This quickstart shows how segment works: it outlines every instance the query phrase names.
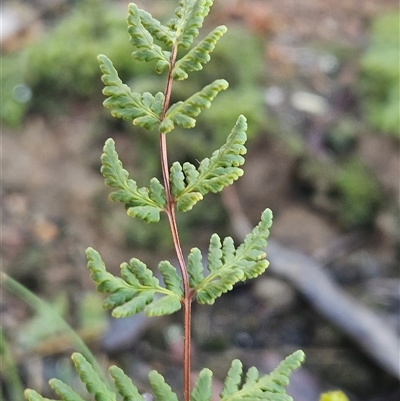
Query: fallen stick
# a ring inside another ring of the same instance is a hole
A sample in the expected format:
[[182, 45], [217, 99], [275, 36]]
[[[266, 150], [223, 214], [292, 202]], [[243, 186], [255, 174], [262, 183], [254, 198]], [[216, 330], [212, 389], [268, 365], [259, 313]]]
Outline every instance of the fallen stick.
[[[400, 339], [387, 323], [374, 313], [345, 292], [331, 277], [327, 271], [313, 258], [302, 253], [283, 246], [276, 241], [270, 239], [266, 250], [270, 264], [269, 271], [290, 281], [297, 290], [309, 301], [312, 306], [350, 337], [385, 370], [400, 379]], [[241, 240], [252, 230], [251, 226], [241, 207], [234, 187], [230, 186], [222, 192], [223, 201], [230, 217], [232, 226], [236, 236]]]

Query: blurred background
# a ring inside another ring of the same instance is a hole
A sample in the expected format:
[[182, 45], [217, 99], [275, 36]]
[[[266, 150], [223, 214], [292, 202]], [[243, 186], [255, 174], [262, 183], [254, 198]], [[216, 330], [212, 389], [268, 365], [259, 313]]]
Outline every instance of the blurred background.
[[[174, 87], [173, 101], [184, 99], [216, 78], [225, 78], [231, 84], [198, 119], [197, 128], [168, 135], [170, 160], [197, 162], [222, 144], [240, 113], [249, 118], [248, 151], [243, 176], [226, 196], [209, 195], [189, 213], [178, 217], [181, 238], [186, 253], [194, 246], [207, 250], [210, 234], [241, 236], [233, 231], [236, 217], [228, 203], [238, 202], [251, 225], [255, 225], [266, 206], [275, 212], [271, 238], [288, 250], [310, 257], [339, 289], [380, 321], [369, 335], [400, 334], [399, 219], [400, 135], [399, 106], [399, 8], [396, 0], [216, 0], [203, 32], [223, 23], [229, 27], [204, 69]], [[181, 315], [152, 319], [140, 316], [116, 321], [101, 309], [102, 296], [97, 294], [86, 267], [85, 248], [91, 245], [100, 252], [109, 270], [117, 273], [122, 262], [136, 256], [153, 268], [163, 259], [175, 260], [166, 219], [152, 226], [129, 218], [120, 204], [111, 204], [99, 170], [102, 147], [107, 138], [112, 136], [125, 167], [140, 186], [146, 186], [150, 178], [159, 175], [158, 134], [141, 130], [115, 118], [102, 107], [102, 85], [96, 56], [102, 52], [112, 60], [122, 79], [136, 91], [163, 91], [165, 79], [146, 64], [133, 61], [125, 23], [128, 1], [96, 0], [4, 0], [2, 5], [1, 80], [2, 159], [1, 196], [2, 220], [2, 270], [50, 304], [78, 332], [104, 367], [115, 362], [132, 376], [142, 391], [149, 391], [146, 375], [151, 368], [161, 371], [174, 388], [180, 388]], [[317, 401], [319, 392], [331, 389], [345, 390], [351, 400], [384, 401], [399, 399], [400, 385], [395, 372], [380, 361], [379, 349], [369, 353], [346, 330], [346, 314], [341, 325], [317, 308], [296, 281], [280, 277], [274, 268], [258, 279], [220, 298], [212, 308], [195, 306], [193, 319], [193, 371], [209, 366], [215, 373], [215, 386], [223, 379], [232, 359], [239, 358], [267, 374], [282, 358], [300, 347], [308, 357], [292, 384], [291, 393], [295, 400]], [[73, 385], [76, 381], [69, 357], [75, 349], [68, 333], [49, 314], [34, 308], [3, 287], [1, 305], [1, 379], [3, 400], [22, 400], [22, 388], [29, 386], [51, 398], [47, 380], [55, 376]], [[149, 0], [136, 2], [163, 22], [172, 18], [176, 1]], [[334, 312], [336, 300], [327, 295], [326, 303]], [[391, 356], [399, 358], [399, 341]], [[309, 286], [319, 287], [318, 280], [309, 279]]]

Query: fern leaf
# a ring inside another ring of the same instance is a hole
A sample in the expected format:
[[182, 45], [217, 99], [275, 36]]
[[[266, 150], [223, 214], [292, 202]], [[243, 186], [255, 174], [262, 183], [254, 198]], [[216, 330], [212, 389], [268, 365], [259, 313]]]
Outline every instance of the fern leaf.
[[194, 388], [191, 394], [190, 401], [210, 401], [212, 396], [212, 382], [211, 384], [212, 376], [212, 371], [208, 369], [202, 369], [197, 380]]
[[[105, 266], [98, 252], [92, 248], [88, 248], [86, 252], [88, 260], [88, 267], [91, 273], [91, 278], [97, 285], [97, 291], [110, 294], [103, 304], [103, 308], [113, 309], [112, 314], [115, 317], [126, 317], [143, 311], [150, 316], [159, 316], [173, 313], [181, 308], [181, 302], [182, 290], [179, 286], [181, 282], [179, 276], [173, 274], [171, 269], [172, 265], [165, 261], [160, 263], [160, 270], [166, 284], [166, 288], [160, 286], [159, 281], [145, 264], [139, 260], [134, 258], [128, 263], [121, 263], [121, 277], [116, 277], [107, 271]], [[155, 299], [156, 294], [161, 295], [161, 298]]]
[[238, 360], [234, 360], [232, 363], [225, 380], [223, 389], [220, 395], [221, 399], [225, 399], [238, 391], [242, 379], [241, 377], [243, 369], [242, 363]]
[[193, 248], [190, 252], [188, 259], [188, 264], [189, 284], [192, 289], [198, 287], [204, 278], [203, 270], [204, 271], [202, 256], [201, 251], [197, 248]]
[[134, 11], [135, 5], [130, 3], [129, 8], [130, 10], [132, 7], [132, 12], [134, 13], [138, 12], [141, 22], [143, 26], [152, 36], [158, 40], [162, 41], [166, 46], [171, 47], [173, 46], [175, 37], [175, 32], [168, 27], [163, 25], [157, 20], [153, 18], [151, 14], [145, 11], [140, 9], [136, 11], [135, 9]]
[[68, 385], [57, 379], [50, 379], [49, 383], [53, 390], [61, 397], [63, 401], [84, 401], [79, 395], [71, 389]]
[[252, 367], [247, 371], [245, 382], [243, 385], [243, 390], [248, 389], [253, 387], [258, 380], [259, 378], [259, 373], [257, 369], [258, 368]]
[[99, 55], [98, 59], [102, 73], [102, 82], [106, 85], [102, 92], [107, 98], [103, 103], [105, 107], [111, 109], [112, 116], [124, 119], [130, 121], [134, 124], [150, 130], [159, 124], [164, 100], [164, 94], [160, 92], [154, 96], [146, 91], [143, 95], [132, 91], [126, 84], [123, 84], [118, 74], [111, 61], [104, 55]]
[[167, 44], [171, 43], [171, 31], [166, 27], [162, 27], [162, 25], [147, 13], [139, 10], [136, 4], [132, 3], [129, 5], [128, 24], [128, 29], [131, 39], [130, 38], [131, 43], [137, 50], [132, 53], [134, 58], [140, 61], [156, 61], [156, 69], [157, 73], [162, 73], [164, 69], [169, 67], [170, 52], [163, 51], [161, 47], [155, 44], [153, 38], [152, 33], [156, 38], [167, 42]]
[[211, 237], [208, 256], [208, 263], [207, 267], [209, 274], [199, 282], [200, 275], [199, 270], [200, 250], [193, 250], [191, 253], [196, 255], [195, 260], [196, 266], [190, 268], [196, 271], [192, 275], [196, 275], [196, 279], [191, 280], [198, 284], [193, 288], [197, 301], [202, 304], [213, 304], [215, 300], [222, 294], [232, 289], [237, 282], [256, 277], [262, 273], [268, 267], [268, 263], [265, 259], [266, 255], [264, 251], [269, 233], [269, 229], [272, 223], [272, 213], [268, 208], [262, 214], [260, 223], [253, 229], [252, 233], [248, 234], [242, 244], [236, 250], [230, 237], [225, 238], [222, 244], [219, 237], [216, 233]]
[[201, 70], [203, 67], [203, 65], [210, 61], [210, 53], [214, 50], [215, 46], [218, 41], [228, 29], [224, 26], [219, 26], [212, 31], [207, 37], [200, 42], [183, 57], [175, 63], [172, 73], [172, 78], [175, 80], [183, 80], [188, 78], [188, 72], [197, 71]]
[[123, 401], [142, 401], [144, 400], [142, 396], [139, 392], [137, 388], [132, 382], [130, 378], [123, 372], [123, 370], [116, 366], [111, 366], [109, 371], [114, 380], [117, 389], [119, 394], [123, 397]]
[[182, 279], [178, 274], [176, 269], [170, 262], [166, 261], [161, 261], [158, 266], [159, 269], [163, 277], [166, 289], [167, 289], [181, 297], [183, 296], [182, 283]]
[[240, 167], [245, 161], [243, 156], [246, 152], [245, 143], [247, 138], [246, 134], [247, 124], [244, 116], [240, 116], [228, 137], [225, 144], [218, 150], [213, 153], [211, 158], [203, 158], [197, 170], [192, 164], [187, 162], [182, 166], [177, 162], [173, 163], [170, 176], [171, 186], [171, 191], [174, 196], [178, 211], [184, 212], [189, 210], [209, 192], [217, 193], [243, 175], [243, 171]]
[[164, 119], [160, 125], [160, 133], [168, 133], [176, 126], [180, 126], [184, 128], [194, 128], [196, 121], [194, 118], [200, 114], [203, 109], [209, 108], [213, 99], [223, 90], [227, 89], [228, 85], [227, 81], [220, 79], [206, 86], [200, 91], [196, 93], [183, 102], [181, 101], [174, 104], [168, 110]]
[[161, 298], [158, 299], [151, 303], [145, 308], [145, 312], [147, 316], [161, 316], [174, 313], [181, 308], [181, 302], [180, 298], [175, 295], [169, 294], [171, 295], [165, 295]]
[[242, 363], [238, 360], [234, 360], [228, 372], [227, 377], [224, 383], [224, 387], [220, 395], [220, 401], [239, 401], [244, 400], [251, 401], [261, 400], [270, 401], [293, 401], [292, 397], [286, 394], [286, 387], [289, 382], [289, 377], [292, 371], [299, 367], [304, 359], [304, 353], [301, 351], [297, 351], [280, 363], [274, 371], [267, 375], [259, 376], [258, 370], [254, 367], [250, 368], [241, 387], [242, 379]]
[[162, 375], [157, 372], [153, 370], [149, 374], [149, 381], [153, 390], [155, 397], [155, 401], [178, 401], [177, 395], [173, 392], [171, 388], [165, 381]]
[[76, 369], [81, 380], [86, 386], [87, 389], [90, 394], [93, 394], [96, 401], [116, 401], [116, 394], [110, 391], [107, 387], [103, 380], [101, 380], [91, 365], [82, 355], [78, 353], [74, 353], [71, 357], [74, 363]]
[[167, 25], [171, 30], [175, 31], [175, 43], [180, 46], [186, 49], [189, 48], [192, 43], [194, 38], [199, 35], [199, 30], [202, 26], [204, 19], [208, 14], [214, 0], [180, 0], [179, 6], [175, 11], [176, 17]]
[[105, 184], [117, 190], [111, 193], [109, 197], [111, 201], [124, 203], [127, 210], [127, 214], [132, 217], [138, 218], [150, 223], [159, 221], [160, 217], [160, 212], [163, 211], [166, 204], [165, 189], [156, 178], [152, 178], [149, 188], [139, 188], [134, 180], [130, 179], [128, 173], [123, 167], [122, 163], [119, 159], [118, 154], [115, 149], [115, 143], [111, 138], [106, 141], [101, 158], [102, 164], [101, 171], [105, 179]]
[[258, 382], [260, 382], [264, 390], [270, 382], [274, 383], [282, 387], [289, 385], [289, 377], [292, 371], [298, 368], [305, 359], [305, 355], [303, 351], [298, 350], [281, 361], [277, 367], [271, 373], [260, 378]]
[[31, 401], [56, 401], [56, 400], [43, 397], [35, 391], [31, 389], [27, 389], [24, 391], [24, 395], [26, 399], [26, 400]]

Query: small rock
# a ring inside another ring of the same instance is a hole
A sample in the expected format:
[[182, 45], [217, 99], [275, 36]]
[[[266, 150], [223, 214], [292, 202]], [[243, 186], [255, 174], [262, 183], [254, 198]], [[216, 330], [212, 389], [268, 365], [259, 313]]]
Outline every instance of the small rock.
[[328, 111], [329, 107], [328, 102], [321, 96], [312, 93], [299, 91], [294, 93], [291, 97], [291, 103], [294, 108], [300, 111], [303, 111], [315, 115], [323, 115]]
[[253, 290], [253, 294], [260, 300], [266, 303], [268, 308], [277, 309], [281, 310], [286, 308], [293, 304], [296, 296], [295, 292], [292, 287], [282, 280], [276, 278], [268, 277], [262, 277], [254, 282]]

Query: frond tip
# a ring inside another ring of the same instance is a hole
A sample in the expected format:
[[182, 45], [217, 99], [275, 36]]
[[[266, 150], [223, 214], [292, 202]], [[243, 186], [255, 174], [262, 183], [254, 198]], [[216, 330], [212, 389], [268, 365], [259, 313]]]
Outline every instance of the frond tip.
[[256, 277], [265, 271], [269, 263], [265, 259], [266, 255], [265, 250], [269, 233], [269, 229], [272, 223], [272, 213], [268, 208], [262, 214], [260, 223], [255, 227], [251, 233], [247, 235], [243, 243], [236, 250], [231, 237], [226, 237], [222, 243], [218, 235], [214, 234], [210, 240], [207, 269], [209, 273], [204, 278], [201, 252], [196, 247], [192, 249], [188, 259], [188, 269], [190, 280], [190, 284], [198, 302], [202, 304], [213, 304], [216, 298], [226, 292], [230, 291], [237, 282], [242, 281]]
[[247, 139], [246, 133], [247, 125], [246, 120], [244, 116], [240, 116], [237, 121], [235, 126], [229, 135], [224, 145], [212, 154], [211, 158], [206, 158], [201, 161], [198, 168], [188, 162], [184, 163], [182, 167], [178, 161], [172, 164], [170, 176], [172, 193], [179, 211], [184, 212], [189, 210], [209, 192], [218, 193], [225, 187], [232, 184], [236, 180], [243, 175], [243, 170], [239, 167], [243, 165], [245, 160], [243, 156], [246, 152], [245, 143]]
[[176, 18], [172, 19], [168, 24], [168, 27], [175, 32], [175, 43], [185, 49], [189, 48], [192, 43], [194, 38], [199, 34], [199, 29], [202, 27], [204, 19], [208, 14], [213, 3], [213, 0], [180, 0], [179, 5], [175, 11]]

